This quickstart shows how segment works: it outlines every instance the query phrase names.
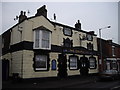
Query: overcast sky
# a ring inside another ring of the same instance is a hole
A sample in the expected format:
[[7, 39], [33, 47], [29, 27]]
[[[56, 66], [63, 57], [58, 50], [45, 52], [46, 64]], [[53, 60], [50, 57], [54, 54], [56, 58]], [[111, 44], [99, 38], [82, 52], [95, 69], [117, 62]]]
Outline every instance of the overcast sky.
[[89, 31], [95, 31], [95, 32], [99, 37], [98, 29], [101, 28], [105, 27], [109, 25], [112, 27], [110, 29], [106, 29], [102, 30], [102, 37], [105, 39], [111, 39], [115, 42], [118, 42], [118, 2], [71, 2], [73, 3], [69, 2], [43, 2], [45, 3], [41, 2], [18, 2], [2, 2], [2, 32], [0, 32], [1, 33], [7, 30], [11, 27], [17, 23], [17, 21], [14, 21], [15, 16], [20, 14], [20, 12], [21, 10], [26, 11], [30, 10], [30, 14], [26, 16], [30, 17], [35, 15], [38, 8], [39, 8], [44, 5], [48, 6], [46, 7], [48, 12], [48, 17], [50, 20], [53, 19], [53, 14], [55, 13], [57, 17], [57, 22], [74, 27], [74, 25], [78, 19], [79, 19], [82, 25], [82, 30]]

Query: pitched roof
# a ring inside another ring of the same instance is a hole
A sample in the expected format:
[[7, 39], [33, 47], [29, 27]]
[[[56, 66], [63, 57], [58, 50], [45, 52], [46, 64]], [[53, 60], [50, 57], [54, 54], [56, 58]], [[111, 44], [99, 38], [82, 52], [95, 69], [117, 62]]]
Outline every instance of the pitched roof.
[[[67, 27], [73, 30], [74, 30], [85, 33], [92, 35], [97, 36], [96, 34], [92, 34], [89, 32], [82, 30], [80, 30], [76, 28], [66, 25], [59, 23], [51, 21], [46, 17], [42, 16], [47, 19], [51, 24], [60, 26], [65, 27]], [[13, 26], [9, 29], [6, 31], [10, 30], [16, 26], [20, 24], [26, 20], [27, 20], [38, 17], [40, 16], [33, 16], [31, 17], [30, 17], [26, 19], [21, 22], [19, 22]], [[6, 32], [5, 30], [4, 34]]]

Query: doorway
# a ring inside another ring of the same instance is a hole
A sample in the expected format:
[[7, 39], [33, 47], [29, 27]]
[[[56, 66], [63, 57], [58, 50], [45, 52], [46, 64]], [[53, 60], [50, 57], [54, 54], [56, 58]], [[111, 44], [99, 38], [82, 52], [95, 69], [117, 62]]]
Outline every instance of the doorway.
[[9, 76], [9, 60], [3, 59], [2, 62], [2, 80], [8, 80]]
[[58, 59], [58, 77], [67, 77], [67, 59], [65, 54], [59, 54]]
[[84, 56], [80, 58], [80, 74], [85, 76], [88, 75], [89, 69], [89, 61], [87, 57]]

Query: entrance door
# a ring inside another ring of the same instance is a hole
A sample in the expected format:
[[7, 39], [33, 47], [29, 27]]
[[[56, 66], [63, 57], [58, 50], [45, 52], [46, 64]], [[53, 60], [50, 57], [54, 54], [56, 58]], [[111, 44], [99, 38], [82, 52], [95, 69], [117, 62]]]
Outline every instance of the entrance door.
[[67, 77], [67, 60], [66, 55], [62, 54], [59, 54], [58, 61], [58, 77]]
[[9, 60], [2, 60], [2, 80], [7, 80], [9, 76]]
[[87, 57], [84, 56], [80, 58], [80, 74], [83, 75], [88, 75], [89, 69], [89, 61]]

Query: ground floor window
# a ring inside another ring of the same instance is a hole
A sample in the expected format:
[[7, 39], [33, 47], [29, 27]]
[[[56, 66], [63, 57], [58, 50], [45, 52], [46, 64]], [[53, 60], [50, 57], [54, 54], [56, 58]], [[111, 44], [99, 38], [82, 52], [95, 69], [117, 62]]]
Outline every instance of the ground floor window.
[[106, 62], [106, 70], [110, 70], [110, 62]]
[[90, 57], [89, 59], [90, 65], [90, 69], [95, 69], [96, 67], [96, 58], [94, 57]]
[[47, 70], [47, 55], [36, 55], [35, 58], [35, 70]]
[[68, 68], [73, 69], [77, 69], [78, 67], [78, 63], [77, 65], [78, 61], [77, 63], [78, 59], [78, 57], [76, 56], [70, 56], [69, 66], [71, 66]]
[[114, 61], [112, 63], [112, 69], [117, 70], [117, 63], [118, 62]]

